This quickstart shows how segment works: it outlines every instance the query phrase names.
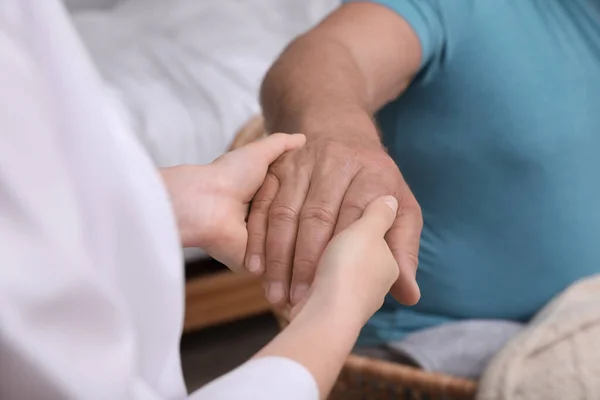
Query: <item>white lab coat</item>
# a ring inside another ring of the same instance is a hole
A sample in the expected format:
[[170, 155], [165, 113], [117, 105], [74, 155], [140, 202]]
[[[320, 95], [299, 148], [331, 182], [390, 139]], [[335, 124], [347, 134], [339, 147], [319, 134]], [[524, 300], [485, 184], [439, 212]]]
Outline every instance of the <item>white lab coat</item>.
[[[1, 0], [0, 5], [0, 199], [0, 398], [4, 400], [51, 399], [188, 399], [180, 367], [179, 346], [184, 309], [182, 253], [166, 192], [151, 162], [125, 120], [115, 110], [76, 35], [59, 0]], [[190, 399], [318, 399], [316, 384], [309, 372], [294, 361], [281, 358], [266, 358], [252, 361], [192, 394]]]

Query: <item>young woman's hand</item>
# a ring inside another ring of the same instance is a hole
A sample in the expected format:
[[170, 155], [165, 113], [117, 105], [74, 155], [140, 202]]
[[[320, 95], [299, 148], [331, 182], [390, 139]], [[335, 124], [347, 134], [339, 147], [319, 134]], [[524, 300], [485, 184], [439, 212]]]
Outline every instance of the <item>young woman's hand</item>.
[[327, 246], [318, 265], [315, 280], [305, 300], [293, 309], [291, 315], [292, 319], [299, 314], [316, 314], [326, 312], [336, 315], [335, 319], [341, 314], [350, 319], [361, 327], [382, 306], [385, 296], [399, 276], [398, 265], [384, 237], [395, 221], [398, 205], [396, 198], [392, 196], [385, 196], [375, 200], [368, 205], [361, 218], [335, 236]]
[[186, 165], [162, 169], [161, 173], [171, 199], [179, 230], [184, 247], [201, 247], [214, 258], [233, 269], [239, 269], [243, 263], [248, 236], [246, 226], [246, 219], [250, 202], [264, 181], [269, 165], [286, 152], [299, 148], [305, 143], [305, 137], [301, 135], [274, 134], [266, 138], [225, 154], [210, 164], [202, 166]]

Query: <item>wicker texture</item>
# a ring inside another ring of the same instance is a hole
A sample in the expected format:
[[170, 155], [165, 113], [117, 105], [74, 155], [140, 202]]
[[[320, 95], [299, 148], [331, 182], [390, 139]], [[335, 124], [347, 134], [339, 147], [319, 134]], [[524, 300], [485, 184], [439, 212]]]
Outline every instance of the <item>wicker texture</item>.
[[[420, 400], [474, 400], [477, 387], [476, 382], [469, 380], [432, 373], [387, 361], [353, 355], [350, 355], [330, 396], [330, 400], [365, 400], [369, 399]], [[264, 122], [261, 116], [256, 116], [249, 121], [239, 132], [231, 147], [234, 149], [258, 139], [264, 136]], [[280, 313], [274, 312], [282, 328], [287, 325], [287, 321]]]
[[472, 381], [439, 374], [430, 373], [414, 368], [397, 364], [391, 362], [353, 355], [349, 355], [338, 381], [330, 397], [333, 400], [375, 399], [428, 400], [474, 400], [476, 391], [476, 383]]

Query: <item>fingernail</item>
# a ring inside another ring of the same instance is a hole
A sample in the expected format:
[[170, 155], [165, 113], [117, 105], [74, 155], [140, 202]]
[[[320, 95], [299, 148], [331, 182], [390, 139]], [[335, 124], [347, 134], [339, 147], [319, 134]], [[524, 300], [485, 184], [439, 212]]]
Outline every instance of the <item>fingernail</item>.
[[302, 301], [307, 294], [310, 285], [303, 283], [297, 285], [293, 288], [292, 293], [291, 300], [293, 305], [296, 305]]
[[389, 206], [395, 214], [397, 212], [398, 208], [398, 203], [396, 198], [392, 196], [386, 196], [383, 200], [383, 202]]
[[255, 274], [261, 271], [262, 269], [260, 256], [256, 255], [252, 255], [249, 260], [247, 268], [251, 273], [255, 273]]
[[275, 304], [281, 302], [283, 299], [285, 294], [283, 284], [280, 282], [273, 282], [269, 284], [266, 297], [267, 297], [267, 299], [271, 304]]

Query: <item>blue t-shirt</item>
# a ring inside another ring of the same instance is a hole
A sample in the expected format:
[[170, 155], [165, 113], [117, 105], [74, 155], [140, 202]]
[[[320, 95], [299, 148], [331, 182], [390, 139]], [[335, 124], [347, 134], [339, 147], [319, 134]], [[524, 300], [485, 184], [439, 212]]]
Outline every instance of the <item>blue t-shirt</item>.
[[467, 318], [496, 318], [526, 321], [552, 297], [579, 278], [600, 272], [600, 3], [596, 0], [375, 0], [402, 15], [418, 35], [423, 49], [422, 70], [404, 95], [381, 110], [378, 119], [387, 146], [421, 206], [424, 218], [417, 277], [423, 296], [416, 307], [404, 308], [390, 298], [364, 329], [361, 342], [365, 344], [400, 338], [408, 332], [450, 321]]

